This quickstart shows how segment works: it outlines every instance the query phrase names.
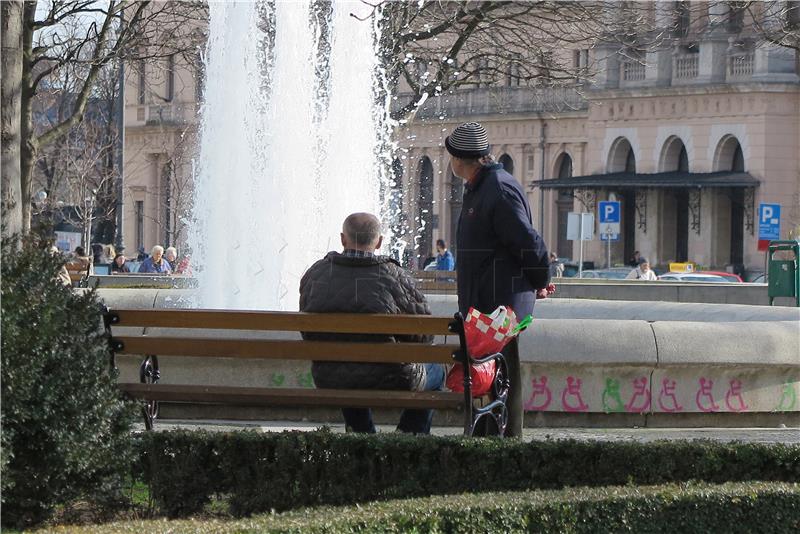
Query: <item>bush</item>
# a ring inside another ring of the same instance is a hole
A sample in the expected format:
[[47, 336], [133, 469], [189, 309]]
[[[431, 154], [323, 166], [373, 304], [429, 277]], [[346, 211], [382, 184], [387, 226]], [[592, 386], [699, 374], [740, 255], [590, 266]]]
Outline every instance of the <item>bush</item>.
[[605, 532], [671, 533], [745, 532], [796, 533], [800, 527], [800, 485], [772, 483], [736, 484], [716, 486], [705, 485], [637, 487], [588, 488], [531, 492], [474, 494], [391, 501], [338, 508], [323, 507], [259, 516], [237, 521], [212, 520], [128, 522], [73, 530], [76, 534], [111, 532], [117, 533], [160, 532], [229, 533], [258, 532], [346, 534], [362, 532], [381, 533], [428, 532], [480, 533], [489, 532], [560, 532], [587, 533]]
[[179, 431], [142, 434], [140, 471], [160, 511], [174, 517], [199, 512], [215, 493], [228, 496], [231, 512], [239, 515], [325, 504], [350, 504], [364, 501], [467, 492], [508, 491], [571, 486], [597, 486], [635, 484], [658, 484], [696, 480], [717, 483], [732, 481], [800, 481], [800, 446], [702, 442], [659, 442], [653, 443], [553, 441], [525, 443], [514, 440], [464, 438], [417, 437], [393, 434], [383, 435], [338, 434], [326, 432], [259, 433], [255, 432], [217, 433]]
[[113, 375], [109, 370], [110, 352], [102, 326], [101, 304], [92, 291], [78, 295], [54, 278], [64, 260], [47, 252], [44, 240], [31, 236], [22, 245], [15, 239], [2, 239], [2, 418], [3, 432], [2, 521], [4, 525], [31, 525], [46, 519], [55, 506], [79, 497], [105, 500], [118, 498], [123, 471], [127, 475], [132, 459], [130, 428], [134, 416], [133, 405], [122, 400]]

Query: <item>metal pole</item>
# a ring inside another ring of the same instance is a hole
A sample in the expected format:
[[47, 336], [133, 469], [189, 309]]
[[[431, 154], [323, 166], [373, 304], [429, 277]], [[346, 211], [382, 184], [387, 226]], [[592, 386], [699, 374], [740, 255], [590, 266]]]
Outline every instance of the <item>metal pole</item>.
[[607, 240], [607, 268], [610, 269], [611, 265], [611, 234], [606, 234]]
[[[540, 162], [541, 173], [540, 180], [542, 181], [546, 179], [545, 172], [546, 167], [545, 162], [546, 132], [547, 124], [542, 121], [540, 147], [541, 151], [541, 164]], [[544, 214], [544, 209], [545, 205], [544, 198], [544, 190], [542, 189], [540, 183], [539, 192], [539, 215], [540, 219], [539, 226], [539, 233], [544, 236], [544, 223], [545, 219]]]
[[[125, 134], [124, 121], [125, 95], [124, 88], [125, 84], [124, 67], [124, 60], [120, 56], [118, 70], [118, 92], [117, 96], [115, 118], [117, 129], [117, 134], [115, 150], [115, 169], [117, 176], [115, 196], [116, 194], [115, 212], [116, 210], [116, 234], [115, 245], [117, 252], [121, 252], [124, 248], [123, 228], [124, 222], [124, 140]], [[124, 14], [120, 14], [120, 27], [124, 24]]]
[[582, 278], [583, 266], [583, 259], [584, 237], [584, 224], [583, 220], [585, 215], [581, 212], [579, 222], [579, 243], [580, 241], [579, 250], [579, 274], [578, 278]]

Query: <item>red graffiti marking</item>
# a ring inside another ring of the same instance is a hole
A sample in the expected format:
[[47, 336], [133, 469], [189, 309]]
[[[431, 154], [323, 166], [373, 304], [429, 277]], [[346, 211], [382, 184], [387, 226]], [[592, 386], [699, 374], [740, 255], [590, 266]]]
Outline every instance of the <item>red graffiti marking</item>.
[[[729, 389], [726, 393], [725, 399], [725, 403], [729, 411], [736, 412], [746, 411], [748, 408], [744, 401], [741, 391], [742, 383], [739, 379], [732, 379], [729, 383]], [[732, 403], [732, 399], [736, 400], [736, 406]]]
[[626, 412], [642, 413], [648, 410], [651, 404], [650, 391], [648, 387], [648, 379], [645, 377], [641, 377], [633, 380], [634, 393], [629, 402], [625, 406]]
[[[665, 377], [662, 381], [662, 385], [658, 400], [659, 409], [664, 412], [679, 412], [683, 410], [683, 408], [678, 402], [675, 396], [676, 381]], [[668, 399], [672, 401], [669, 403], [665, 402]]]
[[[524, 407], [526, 411], [542, 411], [547, 409], [551, 402], [552, 398], [551, 392], [547, 385], [548, 376], [542, 375], [538, 384], [535, 376], [532, 379], [532, 393], [530, 398]], [[535, 399], [540, 396], [545, 397], [538, 401]]]
[[[701, 377], [699, 380], [699, 388], [696, 394], [695, 401], [696, 399], [696, 405], [698, 409], [704, 412], [712, 412], [719, 411], [719, 407], [714, 401], [712, 392], [713, 384], [712, 380]], [[705, 398], [705, 402], [701, 402], [701, 398]]]
[[[584, 403], [581, 394], [582, 380], [571, 376], [568, 376], [566, 380], [567, 384], [561, 394], [562, 407], [565, 411], [572, 412], [580, 412], [588, 410], [588, 405]], [[573, 398], [576, 402], [574, 403], [568, 402], [567, 398], [568, 396]]]

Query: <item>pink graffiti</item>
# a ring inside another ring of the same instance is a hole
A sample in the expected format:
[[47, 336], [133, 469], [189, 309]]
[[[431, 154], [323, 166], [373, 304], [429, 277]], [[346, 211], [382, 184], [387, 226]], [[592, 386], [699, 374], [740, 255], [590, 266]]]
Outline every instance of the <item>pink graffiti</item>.
[[650, 408], [651, 401], [650, 396], [650, 391], [648, 387], [648, 379], [645, 377], [641, 377], [633, 380], [634, 393], [629, 402], [625, 406], [626, 412], [642, 413], [646, 411]]
[[[700, 386], [696, 394], [695, 401], [696, 399], [696, 405], [698, 409], [704, 412], [710, 412], [719, 411], [719, 407], [714, 401], [712, 392], [713, 384], [712, 380], [702, 377], [698, 380]], [[705, 398], [707, 402], [701, 402], [701, 398]]]
[[[736, 412], [746, 411], [748, 408], [743, 399], [741, 390], [742, 386], [742, 382], [737, 379], [732, 379], [729, 383], [729, 387], [725, 397], [725, 403], [729, 411]], [[732, 399], [736, 399], [738, 401], [736, 407], [733, 406]]]
[[[542, 375], [538, 384], [535, 376], [532, 379], [532, 393], [529, 400], [524, 407], [526, 411], [543, 411], [550, 405], [552, 398], [552, 394], [547, 384], [548, 376]], [[537, 403], [536, 398], [543, 395], [545, 397]]]
[[[665, 377], [662, 381], [662, 385], [658, 400], [659, 408], [664, 412], [679, 412], [683, 410], [683, 408], [678, 402], [675, 396], [676, 381]], [[671, 399], [671, 402], [669, 406], [665, 403], [665, 399]]]
[[[581, 395], [582, 379], [568, 376], [566, 380], [567, 384], [561, 394], [562, 408], [568, 412], [579, 412], [588, 410], [588, 405], [584, 403]], [[568, 396], [572, 397], [578, 402], [575, 404], [568, 402], [567, 398]]]

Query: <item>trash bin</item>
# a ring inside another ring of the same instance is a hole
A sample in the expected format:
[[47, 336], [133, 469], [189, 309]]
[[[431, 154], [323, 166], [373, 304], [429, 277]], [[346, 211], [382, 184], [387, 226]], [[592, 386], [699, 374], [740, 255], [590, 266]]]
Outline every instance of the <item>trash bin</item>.
[[[800, 242], [792, 240], [771, 241], [768, 246], [768, 293], [770, 305], [773, 305], [774, 297], [795, 297], [796, 306], [800, 307], [800, 271], [798, 267], [798, 259], [800, 255]], [[775, 259], [775, 254], [781, 251], [788, 251], [793, 253], [793, 259]]]

